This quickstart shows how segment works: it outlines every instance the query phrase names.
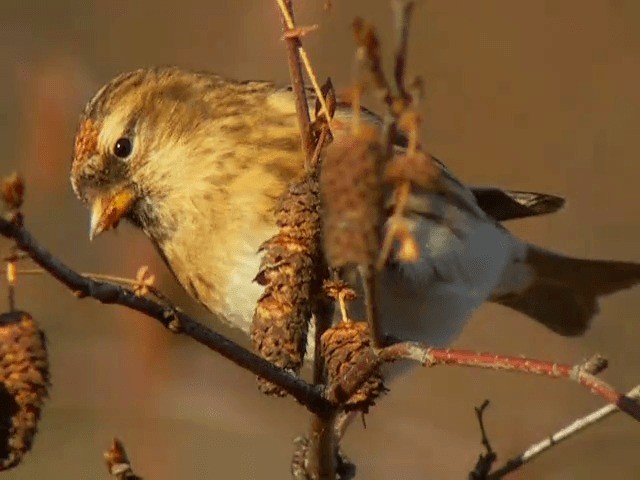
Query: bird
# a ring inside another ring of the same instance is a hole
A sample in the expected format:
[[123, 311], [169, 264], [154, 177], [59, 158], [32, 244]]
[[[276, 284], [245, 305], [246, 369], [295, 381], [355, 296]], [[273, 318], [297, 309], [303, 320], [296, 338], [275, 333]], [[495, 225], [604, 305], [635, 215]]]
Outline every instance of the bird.
[[[74, 146], [70, 177], [74, 193], [90, 210], [90, 239], [127, 220], [145, 233], [177, 280], [193, 298], [237, 328], [249, 333], [255, 306], [264, 288], [253, 280], [260, 266], [259, 246], [277, 232], [273, 216], [279, 199], [292, 181], [302, 175], [304, 162], [292, 90], [266, 81], [236, 81], [215, 74], [172, 67], [152, 67], [120, 74], [97, 91], [81, 113]], [[634, 262], [581, 259], [543, 249], [515, 236], [502, 225], [502, 221], [553, 212], [565, 205], [561, 197], [531, 192], [510, 191], [494, 187], [471, 187], [458, 180], [442, 161], [435, 162], [456, 202], [440, 191], [413, 191], [406, 212], [420, 253], [416, 263], [395, 261], [393, 254], [381, 272], [378, 305], [381, 329], [390, 338], [446, 347], [457, 338], [474, 312], [485, 302], [501, 304], [519, 312], [562, 336], [583, 335], [599, 309], [599, 298], [640, 283], [640, 264]], [[352, 109], [338, 102], [335, 116], [348, 122]], [[380, 120], [365, 109], [362, 114], [372, 123]], [[343, 133], [336, 127], [335, 137]]]

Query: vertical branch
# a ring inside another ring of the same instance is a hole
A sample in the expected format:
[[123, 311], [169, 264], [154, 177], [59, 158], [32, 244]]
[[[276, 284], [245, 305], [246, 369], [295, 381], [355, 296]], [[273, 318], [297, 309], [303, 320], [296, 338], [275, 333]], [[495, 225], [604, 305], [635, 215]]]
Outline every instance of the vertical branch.
[[315, 480], [334, 480], [336, 477], [336, 455], [337, 451], [336, 438], [334, 429], [335, 415], [323, 418], [315, 414], [312, 418], [309, 436], [309, 446], [306, 469], [310, 479]]
[[[307, 102], [299, 51], [301, 44], [299, 37], [295, 36], [286, 36], [285, 39], [289, 69], [294, 94], [296, 111], [298, 119], [302, 147], [306, 155], [305, 166], [309, 165], [314, 149], [310, 134], [310, 120], [308, 102]], [[277, 0], [281, 8], [281, 18], [283, 30], [286, 33], [289, 29], [293, 27], [293, 9], [291, 0]]]
[[[305, 153], [305, 168], [308, 173], [312, 166], [317, 164], [316, 156], [320, 154], [321, 145], [314, 145], [311, 133], [309, 109], [302, 72], [301, 55], [301, 42], [298, 36], [285, 36], [289, 68], [300, 132], [302, 147]], [[324, 417], [313, 415], [310, 430], [305, 470], [311, 479], [329, 479], [334, 480], [336, 476], [334, 421], [335, 415]], [[313, 311], [315, 322], [314, 381], [315, 384], [323, 384], [325, 380], [323, 358], [319, 349], [321, 335], [330, 325], [331, 319], [329, 313], [318, 303]], [[281, 11], [283, 29], [285, 33], [294, 28], [292, 0], [277, 0]], [[323, 106], [328, 126], [329, 122], [329, 114], [324, 101], [324, 97], [320, 93], [319, 100]]]
[[[22, 224], [22, 216], [20, 209], [23, 203], [25, 189], [23, 179], [15, 173], [6, 177], [0, 179], [0, 202], [7, 207], [8, 211], [6, 219], [20, 225]], [[15, 311], [15, 289], [17, 269], [16, 262], [19, 258], [17, 246], [13, 244], [10, 250], [10, 254], [4, 259], [7, 263], [6, 268], [6, 276], [8, 287], [8, 305], [9, 311]]]
[[410, 20], [414, 5], [414, 0], [395, 0], [393, 5], [395, 17], [395, 26], [398, 33], [397, 45], [395, 54], [394, 75], [395, 83], [399, 94], [403, 100], [410, 100], [410, 95], [406, 89], [405, 82], [405, 74], [408, 45], [409, 29]]
[[364, 290], [365, 296], [366, 314], [369, 324], [373, 347], [376, 348], [381, 348], [385, 346], [385, 336], [378, 318], [378, 307], [377, 300], [379, 284], [379, 271], [371, 266], [364, 266], [360, 269]]
[[15, 258], [16, 254], [14, 246], [10, 255], [7, 260], [6, 273], [7, 284], [8, 294], [8, 308], [10, 312], [15, 311], [15, 287], [17, 271], [16, 267]]
[[119, 439], [114, 438], [111, 447], [103, 454], [109, 475], [116, 480], [142, 480], [142, 477], [137, 476], [133, 471], [130, 460], [129, 460], [123, 444]]

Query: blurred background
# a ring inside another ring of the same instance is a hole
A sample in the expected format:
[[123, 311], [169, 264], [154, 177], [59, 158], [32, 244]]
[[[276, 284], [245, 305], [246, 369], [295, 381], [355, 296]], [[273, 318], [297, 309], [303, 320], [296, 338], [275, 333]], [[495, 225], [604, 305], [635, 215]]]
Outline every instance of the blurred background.
[[[561, 194], [569, 200], [564, 210], [556, 215], [510, 223], [511, 230], [540, 245], [577, 256], [638, 260], [640, 256], [638, 130], [640, 123], [640, 3], [633, 0], [585, 1], [433, 0], [420, 2], [414, 16], [409, 71], [426, 79], [424, 143], [466, 182]], [[122, 308], [78, 300], [48, 276], [19, 278], [17, 306], [31, 312], [48, 334], [53, 384], [33, 450], [21, 466], [4, 476], [9, 479], [58, 478], [107, 478], [101, 455], [115, 434], [123, 439], [137, 473], [154, 480], [179, 478], [288, 479], [293, 438], [308, 428], [306, 411], [289, 399], [269, 399], [258, 394], [253, 376], [192, 342], [164, 331], [156, 322]], [[76, 269], [132, 277], [140, 265], [149, 265], [163, 291], [211, 325], [212, 320], [185, 297], [142, 234], [125, 225], [89, 244], [88, 213], [72, 195], [68, 175], [75, 123], [82, 106], [101, 85], [120, 72], [144, 66], [171, 64], [209, 70], [235, 78], [289, 80], [275, 1], [182, 0], [178, 2], [103, 0], [3, 0], [0, 24], [0, 175], [19, 170], [27, 183], [26, 224], [40, 241]], [[356, 422], [343, 445], [364, 479], [464, 479], [482, 450], [473, 407], [490, 398], [485, 424], [501, 461], [603, 403], [571, 382], [481, 370], [443, 367], [419, 370], [393, 386], [390, 394], [366, 417], [366, 429]], [[621, 390], [640, 382], [640, 288], [606, 299], [588, 335], [574, 340], [558, 337], [509, 310], [486, 305], [473, 319], [455, 346], [574, 363], [600, 351], [612, 362], [604, 377]], [[531, 479], [602, 478], [631, 479], [640, 476], [640, 427], [628, 417], [618, 415], [548, 453], [510, 478]], [[324, 13], [321, 0], [295, 1], [298, 24], [320, 23], [320, 30], [304, 40], [320, 78], [331, 76], [338, 87], [348, 84], [353, 52], [350, 24], [355, 14], [363, 15], [378, 26], [387, 55], [391, 48], [391, 11], [388, 0], [333, 0], [333, 10]], [[0, 251], [6, 252], [10, 244], [0, 238]], [[237, 333], [212, 325], [240, 340]]]

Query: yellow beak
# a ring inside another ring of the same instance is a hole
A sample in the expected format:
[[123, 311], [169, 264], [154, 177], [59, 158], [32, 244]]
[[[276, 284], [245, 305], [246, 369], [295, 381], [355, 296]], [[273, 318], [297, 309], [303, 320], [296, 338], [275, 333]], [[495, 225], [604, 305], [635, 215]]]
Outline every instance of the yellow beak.
[[94, 201], [91, 208], [91, 220], [89, 236], [90, 240], [92, 240], [103, 232], [116, 227], [121, 218], [127, 214], [133, 203], [135, 196], [129, 187], [115, 192], [98, 197]]

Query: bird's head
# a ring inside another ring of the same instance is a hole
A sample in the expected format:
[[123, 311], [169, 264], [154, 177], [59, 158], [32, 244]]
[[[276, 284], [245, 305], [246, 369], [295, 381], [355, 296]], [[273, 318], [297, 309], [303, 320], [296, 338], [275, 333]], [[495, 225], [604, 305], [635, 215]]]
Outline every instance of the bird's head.
[[150, 95], [157, 83], [146, 71], [140, 70], [118, 76], [98, 91], [88, 103], [81, 116], [75, 139], [71, 172], [71, 184], [77, 196], [90, 210], [90, 238], [92, 239], [105, 231], [116, 227], [121, 219], [127, 218], [139, 224], [143, 213], [142, 202], [145, 196], [145, 182], [143, 173], [150, 161], [150, 147], [154, 141], [153, 131], [149, 128], [149, 113]]
[[188, 72], [172, 68], [138, 70], [120, 75], [99, 90], [86, 106], [81, 116], [75, 140], [71, 176], [72, 187], [79, 199], [89, 207], [91, 213], [90, 238], [117, 226], [120, 220], [127, 219], [146, 230], [153, 230], [153, 225], [163, 221], [165, 231], [178, 214], [168, 215], [163, 207], [164, 199], [176, 191], [186, 194], [197, 176], [194, 172], [202, 167], [197, 161], [207, 158], [202, 151], [211, 148], [210, 142], [198, 140], [198, 132], [207, 134], [205, 126], [211, 123], [211, 92], [220, 92], [224, 87], [219, 77]]
[[142, 229], [166, 257], [177, 256], [177, 251], [193, 251], [194, 245], [184, 245], [196, 238], [213, 238], [214, 233], [228, 240], [238, 232], [257, 229], [256, 222], [272, 229], [276, 199], [285, 191], [290, 181], [303, 172], [303, 160], [293, 98], [289, 91], [276, 89], [271, 82], [230, 80], [210, 73], [189, 71], [172, 66], [135, 71], [120, 75], [101, 88], [89, 102], [82, 113], [76, 137], [71, 172], [71, 182], [75, 193], [91, 212], [90, 238], [94, 238], [101, 233], [117, 226], [120, 220], [126, 219]]
[[[142, 157], [136, 136], [136, 124], [127, 124], [124, 115], [114, 115], [115, 111], [92, 111], [91, 102], [82, 116], [75, 140], [71, 176], [72, 187], [77, 196], [90, 208], [91, 214], [90, 239], [118, 224], [119, 220], [131, 212], [138, 197], [137, 187], [132, 177], [132, 170]], [[123, 105], [115, 108], [120, 110]]]

